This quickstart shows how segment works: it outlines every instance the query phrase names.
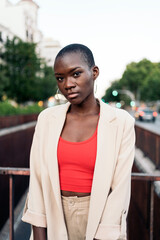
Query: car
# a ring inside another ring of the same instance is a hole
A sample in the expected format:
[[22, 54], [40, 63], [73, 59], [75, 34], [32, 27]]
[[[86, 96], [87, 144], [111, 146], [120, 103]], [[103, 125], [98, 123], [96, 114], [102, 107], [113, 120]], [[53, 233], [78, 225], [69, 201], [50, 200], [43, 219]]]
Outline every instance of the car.
[[136, 120], [145, 121], [150, 121], [155, 122], [157, 116], [157, 112], [152, 110], [148, 108], [143, 109], [139, 108], [135, 113], [134, 115]]

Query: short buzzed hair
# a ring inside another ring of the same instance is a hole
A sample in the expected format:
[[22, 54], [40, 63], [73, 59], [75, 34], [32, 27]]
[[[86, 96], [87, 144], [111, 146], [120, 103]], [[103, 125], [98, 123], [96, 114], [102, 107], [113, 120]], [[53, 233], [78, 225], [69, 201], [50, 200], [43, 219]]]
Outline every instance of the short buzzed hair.
[[80, 53], [82, 56], [84, 60], [87, 64], [89, 68], [90, 68], [96, 65], [95, 64], [95, 63], [92, 51], [86, 46], [81, 44], [72, 44], [68, 45], [61, 49], [57, 55], [55, 59], [55, 61], [60, 57], [62, 57], [67, 54], [72, 53]]

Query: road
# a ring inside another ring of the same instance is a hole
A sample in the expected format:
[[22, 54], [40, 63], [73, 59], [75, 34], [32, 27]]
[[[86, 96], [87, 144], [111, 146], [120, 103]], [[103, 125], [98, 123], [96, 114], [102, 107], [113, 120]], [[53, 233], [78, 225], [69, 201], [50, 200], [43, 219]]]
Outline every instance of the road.
[[136, 125], [152, 131], [156, 133], [160, 134], [160, 114], [159, 114], [155, 122], [153, 123], [154, 122], [141, 121], [137, 120], [136, 123]]

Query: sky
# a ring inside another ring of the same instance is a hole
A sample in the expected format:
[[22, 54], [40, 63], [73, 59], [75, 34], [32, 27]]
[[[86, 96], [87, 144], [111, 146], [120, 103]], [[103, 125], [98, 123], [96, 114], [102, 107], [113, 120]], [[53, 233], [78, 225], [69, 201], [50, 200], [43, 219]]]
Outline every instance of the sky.
[[[80, 43], [89, 47], [93, 52], [96, 64], [100, 70], [100, 74], [97, 80], [97, 96], [101, 97], [110, 85], [112, 81], [120, 79], [126, 67], [126, 65], [133, 61], [139, 61], [144, 58], [146, 58], [154, 62], [160, 62], [160, 0], [80, 0], [34, 0], [39, 5], [38, 18], [38, 24], [39, 28], [46, 37], [50, 37], [59, 41], [62, 47], [71, 43]], [[13, 3], [17, 3], [17, 0], [9, 0]]]

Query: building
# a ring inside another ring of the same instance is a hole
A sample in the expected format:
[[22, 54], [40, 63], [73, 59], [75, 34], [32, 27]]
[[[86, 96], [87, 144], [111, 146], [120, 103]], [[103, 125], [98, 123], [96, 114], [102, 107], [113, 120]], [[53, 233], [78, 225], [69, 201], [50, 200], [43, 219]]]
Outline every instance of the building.
[[1, 24], [0, 25], [0, 42], [2, 42], [6, 40], [7, 38], [7, 37], [11, 39], [12, 38], [14, 37], [14, 33], [13, 32], [12, 33], [10, 29]]
[[60, 45], [58, 41], [56, 41], [51, 38], [44, 38], [43, 41], [42, 40], [40, 44], [41, 56], [47, 60], [47, 65], [52, 67], [55, 59], [55, 57], [60, 49]]
[[5, 41], [7, 37], [11, 39], [15, 36], [16, 36], [25, 41], [33, 42], [38, 43], [38, 47], [37, 50], [40, 55], [46, 59], [49, 65], [53, 65], [53, 63], [55, 56], [59, 50], [60, 46], [59, 42], [51, 39], [46, 39], [43, 35], [41, 31], [39, 30], [37, 22], [38, 20], [38, 12], [39, 6], [32, 0], [20, 0], [17, 4], [13, 4], [7, 0], [0, 0], [0, 37], [2, 41]]
[[39, 42], [42, 38], [42, 34], [38, 28], [37, 25], [37, 16], [39, 7], [34, 1], [30, 0], [22, 0], [18, 2], [18, 3], [14, 5], [12, 4], [7, 0], [1, 0], [0, 3], [0, 24], [7, 28], [10, 32], [14, 33], [14, 35], [19, 37], [20, 38], [24, 41], [28, 41]]

